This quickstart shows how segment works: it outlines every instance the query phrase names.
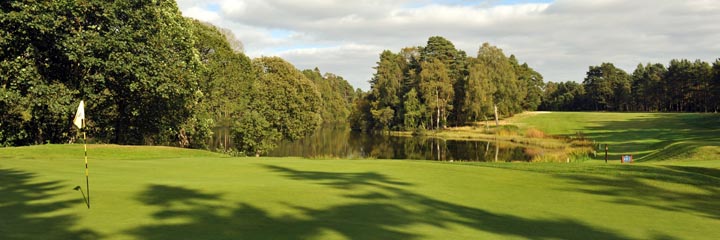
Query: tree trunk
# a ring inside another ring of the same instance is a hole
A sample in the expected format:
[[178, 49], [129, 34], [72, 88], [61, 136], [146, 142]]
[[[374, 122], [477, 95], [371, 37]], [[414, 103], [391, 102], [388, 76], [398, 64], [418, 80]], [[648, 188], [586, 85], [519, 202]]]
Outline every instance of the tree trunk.
[[437, 107], [436, 129], [440, 129], [440, 111], [439, 96], [439, 92], [440, 91], [436, 90], [436, 109]]

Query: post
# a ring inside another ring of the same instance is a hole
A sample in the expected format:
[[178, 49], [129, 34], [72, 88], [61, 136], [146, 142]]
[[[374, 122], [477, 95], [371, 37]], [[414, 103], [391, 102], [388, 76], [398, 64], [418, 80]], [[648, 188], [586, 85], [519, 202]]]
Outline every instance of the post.
[[605, 144], [605, 163], [609, 162], [608, 161], [608, 144]]

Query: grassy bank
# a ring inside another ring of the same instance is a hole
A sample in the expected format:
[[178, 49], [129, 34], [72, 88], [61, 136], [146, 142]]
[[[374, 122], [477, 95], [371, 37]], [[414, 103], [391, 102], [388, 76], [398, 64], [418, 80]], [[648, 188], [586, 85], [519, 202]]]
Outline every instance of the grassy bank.
[[467, 165], [421, 161], [357, 160], [313, 160], [293, 158], [231, 158], [207, 152], [157, 147], [123, 147], [108, 145], [92, 145], [89, 149], [92, 210], [86, 209], [81, 194], [72, 188], [77, 185], [85, 186], [81, 145], [49, 145], [30, 147], [0, 149], [0, 238], [5, 239], [716, 239], [720, 221], [720, 176], [714, 171], [697, 168], [649, 165], [563, 164], [478, 163]]
[[637, 161], [655, 161], [668, 160], [677, 161], [720, 160], [720, 114], [688, 114], [658, 113], [600, 113], [578, 112], [555, 112], [545, 114], [537, 114], [530, 117], [524, 117], [515, 120], [511, 119], [511, 124], [515, 124], [523, 128], [535, 128], [540, 129], [550, 134], [570, 136], [581, 135], [603, 144], [609, 144], [609, 154], [611, 159], [618, 160], [622, 154], [632, 154]]
[[[551, 150], [549, 155], [537, 160], [563, 161], [568, 157], [589, 156], [597, 160], [604, 159], [604, 145], [609, 145], [608, 158], [613, 161], [619, 161], [622, 155], [633, 155], [634, 161], [662, 161], [666, 164], [692, 165], [696, 161], [717, 161], [720, 168], [720, 114], [670, 113], [615, 113], [593, 112], [527, 112], [501, 121], [501, 127], [485, 129], [480, 122], [477, 127], [459, 127], [436, 131], [421, 132], [423, 136], [457, 140], [470, 139], [488, 140], [540, 147]], [[412, 132], [395, 132], [399, 135], [412, 136]]]

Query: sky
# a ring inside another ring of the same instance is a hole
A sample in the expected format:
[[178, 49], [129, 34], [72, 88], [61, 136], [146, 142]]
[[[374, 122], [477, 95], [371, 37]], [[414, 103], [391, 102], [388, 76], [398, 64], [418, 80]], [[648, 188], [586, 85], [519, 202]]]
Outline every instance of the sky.
[[229, 29], [243, 42], [246, 54], [251, 57], [280, 56], [302, 70], [318, 67], [323, 73], [330, 72], [343, 77], [355, 87], [367, 90], [380, 54], [383, 50], [398, 51], [404, 47], [425, 45], [430, 36], [442, 36], [453, 42], [457, 48], [466, 51], [469, 56], [476, 56], [478, 48], [485, 42], [501, 47], [506, 55], [514, 54], [520, 62], [525, 62], [543, 75], [546, 81], [582, 81], [589, 67], [610, 62], [630, 73], [641, 63], [667, 63], [672, 59], [698, 59], [713, 63], [720, 55], [720, 1], [714, 0], [493, 0], [480, 1], [458, 0], [190, 0], [177, 0], [183, 15]]

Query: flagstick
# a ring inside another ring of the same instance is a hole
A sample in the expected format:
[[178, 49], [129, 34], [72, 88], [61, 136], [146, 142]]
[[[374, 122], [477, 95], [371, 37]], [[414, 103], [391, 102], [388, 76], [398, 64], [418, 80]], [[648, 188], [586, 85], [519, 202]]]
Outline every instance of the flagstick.
[[[86, 134], [84, 130], [83, 132], [83, 136], [84, 148], [85, 152], [84, 154], [86, 179], [86, 185], [88, 197], [87, 206], [89, 210], [90, 208], [90, 192], [89, 183], [88, 164], [87, 153]], [[83, 126], [84, 124], [84, 119], [83, 121]]]
[[[90, 197], [89, 180], [87, 150], [87, 146], [86, 133], [83, 129], [85, 126], [84, 102], [82, 99], [78, 105], [78, 109], [73, 120], [73, 124], [78, 127], [78, 131], [83, 133], [84, 152], [85, 168], [86, 182], [87, 196], [86, 204], [89, 210], [90, 208]], [[79, 185], [76, 190], [80, 188]], [[84, 198], [84, 193], [83, 196]]]

